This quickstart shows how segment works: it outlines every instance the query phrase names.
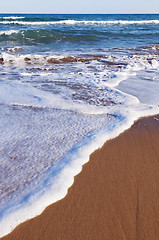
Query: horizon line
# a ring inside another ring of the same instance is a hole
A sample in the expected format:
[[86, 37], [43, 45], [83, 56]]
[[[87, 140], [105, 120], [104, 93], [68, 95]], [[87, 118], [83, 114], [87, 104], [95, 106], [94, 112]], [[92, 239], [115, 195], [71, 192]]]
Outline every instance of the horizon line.
[[63, 14], [72, 15], [77, 14], [82, 15], [86, 14], [87, 15], [128, 15], [132, 14], [132, 15], [136, 14], [141, 15], [155, 15], [159, 14], [159, 13], [59, 13], [61, 12], [57, 13], [53, 13], [41, 12], [11, 12], [13, 13], [9, 12], [0, 12], [0, 14], [51, 14], [49, 15], [53, 14], [51, 15], [55, 14], [59, 14], [63, 15], [61, 14], [65, 15]]

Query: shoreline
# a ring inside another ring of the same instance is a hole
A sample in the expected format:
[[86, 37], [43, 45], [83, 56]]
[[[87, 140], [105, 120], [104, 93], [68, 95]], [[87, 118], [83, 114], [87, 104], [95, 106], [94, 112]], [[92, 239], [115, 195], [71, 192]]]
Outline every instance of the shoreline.
[[158, 171], [159, 165], [159, 152], [158, 148], [159, 140], [159, 115], [143, 118], [136, 121], [131, 128], [122, 133], [117, 137], [106, 142], [102, 148], [97, 150], [91, 154], [89, 162], [83, 165], [82, 172], [76, 176], [74, 183], [68, 191], [66, 197], [50, 206], [39, 216], [17, 226], [15, 230], [1, 239], [5, 240], [14, 239], [66, 239], [152, 239], [159, 238], [159, 221], [157, 215], [159, 208], [158, 200], [159, 196], [159, 190], [157, 189], [159, 184], [159, 175]]

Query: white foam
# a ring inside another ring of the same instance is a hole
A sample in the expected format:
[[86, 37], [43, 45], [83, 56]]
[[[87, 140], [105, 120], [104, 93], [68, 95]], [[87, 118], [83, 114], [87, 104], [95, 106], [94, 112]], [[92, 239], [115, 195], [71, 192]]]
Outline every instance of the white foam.
[[[61, 79], [61, 81], [66, 81], [67, 78], [71, 80], [72, 84], [81, 84], [82, 79], [85, 78], [85, 84], [91, 85], [95, 85], [97, 87], [108, 87], [113, 88], [117, 86], [125, 80], [138, 78], [139, 81], [142, 82], [139, 78], [144, 76], [144, 71], [146, 74], [146, 79], [148, 74], [147, 72], [156, 71], [159, 67], [159, 60], [155, 57], [151, 56], [152, 60], [150, 61], [148, 55], [135, 55], [130, 58], [126, 56], [116, 56], [114, 64], [117, 64], [121, 62], [125, 62], [129, 64], [119, 69], [112, 71], [113, 69], [104, 65], [97, 61], [90, 62], [90, 66], [94, 67], [96, 69], [92, 71], [92, 68], [87, 68], [86, 64], [78, 62], [72, 64], [77, 67], [70, 71], [66, 67], [66, 73], [64, 67], [61, 74], [57, 73], [53, 70], [37, 71], [29, 71], [25, 72], [20, 69], [20, 75], [24, 77], [33, 77], [40, 82], [40, 77], [46, 77], [50, 82], [52, 77], [55, 81], [59, 81], [59, 76]], [[93, 113], [103, 113], [103, 107], [98, 107], [85, 104], [81, 101], [79, 103], [75, 102], [71, 103], [72, 100], [68, 98], [68, 88], [64, 91], [61, 86], [62, 95], [57, 97], [56, 95], [41, 91], [36, 88], [29, 88], [29, 86], [19, 85], [17, 86], [18, 82], [14, 82], [14, 85], [7, 85], [7, 87], [15, 88], [15, 90], [11, 90], [7, 95], [7, 91], [4, 95], [4, 100], [6, 95], [10, 96], [7, 101], [11, 102], [11, 97], [14, 104], [22, 104], [38, 106], [45, 107], [58, 107], [63, 106], [63, 109], [71, 109], [71, 104], [74, 110], [83, 111], [88, 111], [86, 105], [89, 106], [89, 111]], [[4, 52], [1, 55], [4, 61], [4, 65], [13, 64], [17, 66], [25, 67], [28, 62], [24, 59], [29, 59], [29, 62], [33, 64], [48, 64], [48, 60], [53, 58], [59, 60], [65, 56], [59, 55], [54, 55], [50, 56], [44, 55], [36, 55], [28, 54], [24, 55], [18, 54], [12, 54]], [[120, 95], [115, 93], [115, 91], [108, 91], [106, 95], [101, 97], [108, 97], [117, 104], [126, 101], [121, 97], [123, 94]], [[148, 90], [154, 85], [158, 78], [158, 71], [156, 75], [149, 74], [148, 79], [154, 82], [148, 82], [149, 85]], [[17, 88], [20, 94], [22, 92], [21, 99], [19, 94], [15, 94]], [[83, 70], [79, 76], [78, 68], [81, 69], [81, 66]], [[143, 71], [142, 76], [138, 77], [141, 71]], [[7, 88], [3, 86], [2, 92]], [[112, 60], [109, 56], [109, 61], [112, 62]], [[157, 93], [152, 96], [156, 96], [157, 100]], [[32, 94], [28, 95], [30, 90]], [[147, 104], [153, 103], [153, 100]], [[129, 92], [131, 94], [136, 96], [136, 95]], [[56, 65], [56, 66], [58, 70], [58, 66]], [[133, 88], [131, 86], [130, 90]], [[2, 100], [2, 94], [1, 97]]]
[[[132, 125], [135, 120], [142, 116], [146, 116], [159, 113], [159, 109], [156, 105], [145, 101], [143, 105], [139, 98], [116, 90], [115, 87], [120, 83], [126, 83], [129, 79], [139, 77], [140, 81], [143, 75], [141, 71], [149, 72], [155, 70], [159, 67], [159, 62], [155, 55], [150, 62], [149, 56], [141, 55], [139, 56], [135, 55], [130, 58], [127, 56], [113, 56], [113, 61], [111, 56], [106, 59], [117, 64], [121, 62], [129, 64], [123, 67], [119, 70], [113, 70], [97, 61], [93, 61], [89, 64], [95, 68], [95, 75], [92, 68], [87, 68], [88, 65], [83, 63], [74, 63], [77, 69], [63, 68], [61, 75], [57, 72], [58, 81], [69, 79], [72, 84], [77, 84], [83, 81], [85, 86], [90, 85], [104, 90], [107, 96], [110, 100], [114, 100], [116, 104], [111, 106], [101, 106], [91, 105], [82, 101], [72, 101], [68, 96], [70, 90], [61, 90], [62, 94], [56, 95], [48, 91], [44, 91], [35, 87], [31, 84], [32, 80], [39, 82], [41, 78], [53, 77], [56, 81], [56, 73], [52, 72], [30, 72], [25, 72], [23, 68], [19, 70], [23, 81], [12, 79], [8, 83], [8, 79], [0, 82], [0, 103], [7, 104], [10, 106], [34, 106], [39, 107], [40, 111], [35, 118], [36, 108], [30, 115], [26, 112], [26, 122], [23, 114], [23, 122], [18, 116], [23, 108], [15, 113], [15, 120], [8, 125], [13, 127], [13, 137], [11, 138], [11, 131], [7, 126], [8, 134], [1, 135], [1, 141], [6, 141], [6, 137], [13, 140], [11, 147], [15, 142], [16, 138], [22, 142], [23, 138], [27, 139], [27, 143], [34, 137], [40, 141], [40, 147], [44, 146], [43, 142], [48, 142], [47, 146], [53, 142], [56, 144], [63, 142], [65, 138], [69, 136], [64, 147], [67, 147], [70, 143], [70, 149], [74, 150], [67, 156], [65, 168], [58, 172], [58, 176], [52, 180], [52, 176], [50, 172], [47, 176], [48, 181], [47, 186], [42, 186], [40, 190], [36, 191], [21, 205], [17, 205], [10, 209], [0, 221], [0, 238], [10, 232], [19, 224], [40, 214], [49, 205], [63, 198], [67, 194], [68, 188], [74, 183], [74, 176], [80, 172], [83, 164], [89, 160], [89, 155], [96, 149], [102, 146], [106, 140], [111, 139], [117, 136]], [[5, 63], [13, 62], [20, 66], [26, 57], [30, 58], [34, 64], [40, 61], [44, 63], [53, 56], [33, 55], [18, 55], [2, 53]], [[36, 141], [30, 146], [34, 148], [32, 153], [25, 144], [23, 155], [30, 156], [29, 154], [37, 160], [39, 160], [39, 156], [37, 152], [37, 143]], [[53, 120], [48, 118], [51, 116], [50, 111], [55, 108], [61, 110], [55, 117], [59, 127]], [[46, 148], [39, 153], [43, 161], [45, 153], [48, 159], [49, 150]], [[52, 137], [54, 131], [62, 137], [55, 141]], [[36, 124], [39, 124], [39, 129], [34, 132], [34, 129], [29, 130], [32, 125], [35, 129]], [[92, 128], [96, 131], [92, 137], [88, 136]], [[40, 109], [46, 107], [48, 111], [48, 115]], [[71, 120], [71, 113], [76, 117], [76, 122]], [[87, 120], [83, 122], [82, 115], [86, 115]], [[55, 55], [54, 57], [59, 59], [64, 56], [59, 56]], [[88, 89], [91, 95], [94, 88]], [[62, 113], [63, 123], [59, 118]], [[78, 68], [83, 70], [78, 74]], [[16, 144], [14, 151], [20, 145]], [[158, 81], [154, 75], [154, 82]], [[42, 121], [38, 120], [42, 114]], [[26, 133], [22, 131], [24, 126]], [[65, 82], [64, 88], [68, 86]], [[75, 143], [78, 145], [73, 149]], [[49, 127], [55, 124], [54, 128]], [[89, 129], [91, 123], [93, 127]], [[72, 143], [72, 138], [76, 141]], [[77, 93], [74, 87], [74, 93]], [[69, 117], [63, 118], [69, 114]], [[17, 152], [19, 157], [20, 151]], [[18, 126], [22, 122], [22, 126]], [[42, 169], [39, 169], [40, 174]], [[103, 99], [106, 97], [102, 95]], [[65, 136], [63, 129], [65, 129]], [[29, 139], [30, 133], [32, 134]]]
[[38, 75], [38, 74], [27, 72], [21, 72], [20, 75], [23, 76], [33, 76]]
[[15, 19], [13, 20], [18, 19], [24, 19], [26, 17], [18, 16], [9, 16], [5, 17], [0, 17], [0, 18], [7, 19]]
[[[5, 235], [12, 231], [15, 227], [21, 223], [42, 213], [43, 210], [49, 205], [65, 197], [67, 193], [69, 187], [73, 184], [74, 180], [74, 176], [78, 174], [82, 169], [82, 165], [88, 162], [90, 154], [96, 149], [102, 147], [106, 140], [111, 139], [118, 136], [122, 132], [131, 126], [136, 119], [142, 116], [147, 115], [159, 113], [159, 109], [144, 109], [144, 106], [142, 110], [141, 108], [135, 110], [130, 108], [123, 112], [122, 110], [122, 115], [126, 117], [124, 121], [118, 122], [118, 124], [112, 123], [107, 122], [107, 128], [101, 132], [90, 142], [86, 144], [77, 151], [76, 151], [71, 160], [69, 164], [60, 172], [52, 186], [52, 182], [50, 182], [50, 188], [44, 193], [39, 193], [36, 195], [31, 197], [25, 204], [25, 206], [18, 206], [17, 209], [13, 209], [14, 211], [9, 212], [8, 215], [4, 216], [0, 223], [0, 237]], [[120, 115], [120, 112], [117, 113]]]
[[18, 21], [0, 21], [0, 24], [10, 24], [27, 25], [58, 25], [56, 24], [76, 25], [82, 24], [87, 25], [133, 25], [154, 24], [158, 25], [159, 24], [159, 20], [147, 20], [131, 21], [123, 20], [105, 21], [86, 21], [68, 20], [63, 20], [59, 21], [50, 21], [36, 22]]
[[15, 81], [9, 84], [1, 81], [0, 86], [0, 103], [3, 104], [20, 105], [33, 107], [48, 108], [53, 108], [67, 110], [71, 110], [83, 113], [92, 114], [101, 114], [106, 113], [106, 111], [105, 107], [98, 107], [94, 105], [85, 104], [80, 102], [81, 103], [72, 102], [71, 100], [63, 98], [52, 93], [42, 91], [29, 85], [23, 84], [19, 84], [19, 83]]
[[10, 47], [6, 49], [10, 52], [15, 52], [13, 53], [24, 51], [24, 48], [20, 47], [21, 46], [18, 46], [14, 47]]
[[[101, 59], [99, 63], [98, 61], [98, 57], [97, 60], [92, 60], [90, 56], [91, 65], [96, 67], [98, 64], [101, 69], [102, 69], [101, 61], [102, 62], [112, 62], [113, 64], [120, 65], [120, 62], [126, 65], [117, 71], [120, 76], [121, 72], [126, 72], [130, 74], [135, 74], [135, 70], [136, 71], [143, 69], [149, 69], [158, 68], [159, 66], [159, 58], [154, 54], [155, 55], [151, 54], [152, 55], [146, 54], [148, 55], [132, 55], [131, 57], [123, 55], [124, 56], [105, 56], [105, 59]], [[4, 63], [8, 63], [12, 62], [14, 64], [21, 66], [21, 64], [27, 63], [28, 61], [33, 64], [48, 64], [50, 60], [50, 64], [51, 64], [51, 60], [61, 60], [64, 58], [69, 57], [71, 56], [61, 55], [50, 55], [30, 54], [13, 54], [6, 52], [2, 52], [0, 56], [4, 59]], [[10, 34], [20, 32], [18, 31], [11, 30], [9, 31], [2, 31], [2, 34]], [[80, 62], [80, 56], [79, 59], [79, 63], [77, 57], [77, 63], [84, 67], [86, 66], [85, 63]], [[112, 76], [112, 70], [110, 67], [111, 71], [109, 71]], [[70, 57], [76, 58], [76, 56], [72, 56]], [[15, 47], [16, 50], [19, 47]], [[88, 70], [87, 73], [88, 75]]]
[[18, 33], [20, 31], [18, 30], [9, 30], [5, 31], [0, 31], [0, 35], [11, 35], [15, 33]]
[[61, 55], [53, 55], [49, 56], [49, 55], [27, 54], [13, 54], [6, 52], [2, 52], [1, 55], [4, 61], [4, 64], [15, 64], [17, 66], [23, 66], [27, 64], [27, 62], [29, 62], [33, 64], [42, 64], [40, 65], [47, 64], [48, 62], [48, 60], [52, 59], [59, 60], [65, 56]]
[[[105, 86], [116, 87], [120, 84], [119, 83], [130, 78], [136, 77], [138, 72], [143, 71], [141, 70], [148, 71], [148, 70], [150, 71], [154, 69], [156, 69], [156, 72], [159, 67], [159, 59], [154, 56], [154, 60], [152, 54], [150, 57], [150, 60], [152, 56], [152, 60], [150, 62], [149, 59], [149, 55], [146, 56], [144, 55], [137, 56], [135, 55], [129, 59], [129, 57], [125, 56], [123, 58], [121, 57], [120, 56], [118, 60], [120, 63], [120, 57], [123, 62], [123, 60], [129, 64], [123, 68], [115, 73], [115, 77], [112, 77], [110, 78], [106, 81], [104, 83]], [[123, 90], [124, 92], [124, 89]]]

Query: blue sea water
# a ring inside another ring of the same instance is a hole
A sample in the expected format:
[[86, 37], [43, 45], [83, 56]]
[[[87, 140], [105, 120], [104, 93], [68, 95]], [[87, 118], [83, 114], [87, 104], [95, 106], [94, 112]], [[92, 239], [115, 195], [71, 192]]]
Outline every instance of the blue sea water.
[[[105, 49], [110, 48], [122, 48], [146, 46], [154, 44], [158, 44], [158, 36], [159, 32], [158, 27], [159, 15], [153, 14], [155, 15], [17, 15], [18, 18], [10, 18], [11, 15], [1, 15], [0, 23], [2, 32], [11, 30], [20, 32], [9, 34], [1, 34], [1, 40], [2, 46], [23, 46], [25, 45], [25, 52], [32, 50], [39, 52], [50, 50], [57, 53], [67, 52], [84, 51], [94, 51], [101, 47]], [[40, 50], [38, 47], [40, 44]]]
[[41, 14], [0, 14], [0, 143], [0, 237], [6, 235], [22, 222], [39, 214], [50, 204], [64, 197], [67, 193], [68, 188], [73, 184], [74, 176], [81, 171], [83, 164], [89, 160], [89, 155], [97, 148], [102, 146], [105, 141], [116, 136], [132, 125], [135, 120], [142, 116], [159, 113], [159, 14], [147, 15], [119, 15], [101, 15], [95, 14], [91, 15]]

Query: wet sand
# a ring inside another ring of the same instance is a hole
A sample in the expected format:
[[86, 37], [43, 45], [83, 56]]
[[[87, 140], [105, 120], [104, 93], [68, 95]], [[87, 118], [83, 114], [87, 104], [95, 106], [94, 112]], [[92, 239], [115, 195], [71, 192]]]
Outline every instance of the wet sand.
[[95, 151], [90, 157], [89, 163], [85, 164], [81, 173], [75, 177], [75, 181], [72, 187], [70, 188], [66, 197], [58, 202], [50, 206], [39, 216], [18, 226], [12, 233], [1, 239], [6, 240], [98, 240], [141, 240], [155, 240], [159, 239], [159, 116], [155, 116], [138, 120], [131, 128], [123, 133], [118, 137], [105, 143], [101, 149]]

